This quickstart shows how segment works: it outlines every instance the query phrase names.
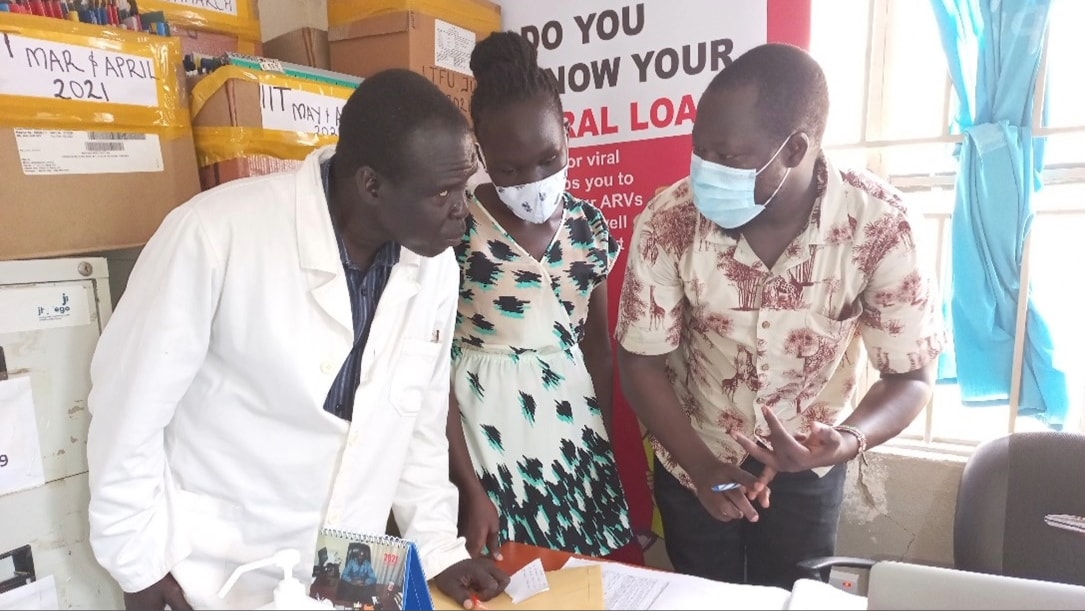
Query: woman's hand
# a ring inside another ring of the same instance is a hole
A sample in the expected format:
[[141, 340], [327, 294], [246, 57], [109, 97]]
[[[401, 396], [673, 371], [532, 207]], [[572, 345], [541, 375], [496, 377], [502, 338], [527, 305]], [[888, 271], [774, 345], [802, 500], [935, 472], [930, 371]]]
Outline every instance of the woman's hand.
[[[461, 506], [461, 533], [465, 536], [467, 549], [473, 558], [488, 556], [498, 561], [502, 559], [500, 552], [501, 542], [499, 537], [500, 529], [500, 518], [496, 508], [487, 494], [483, 490], [464, 497]], [[483, 553], [484, 548], [487, 553]]]

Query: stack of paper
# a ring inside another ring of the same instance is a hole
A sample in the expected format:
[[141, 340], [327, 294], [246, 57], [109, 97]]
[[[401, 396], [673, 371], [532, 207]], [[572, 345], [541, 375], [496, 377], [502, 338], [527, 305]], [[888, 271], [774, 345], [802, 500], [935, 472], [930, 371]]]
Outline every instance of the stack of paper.
[[867, 601], [866, 597], [849, 593], [827, 583], [810, 579], [798, 579], [794, 585], [786, 609], [794, 611], [812, 611], [851, 610], [858, 611], [867, 609]]
[[602, 570], [605, 609], [651, 610], [662, 609], [714, 610], [722, 608], [756, 610], [784, 610], [791, 593], [783, 588], [725, 583], [692, 576], [608, 562], [599, 562], [571, 559], [565, 564], [565, 569], [596, 564], [600, 565]]
[[[485, 609], [500, 610], [523, 610], [527, 611], [544, 610], [604, 610], [604, 601], [601, 568], [596, 565], [549, 572], [545, 573], [546, 589], [514, 603], [509, 590], [493, 599], [483, 603]], [[431, 588], [435, 610], [462, 611], [462, 601], [454, 601], [435, 588]], [[533, 575], [535, 569], [529, 569], [528, 573], [517, 578], [517, 585], [513, 586], [510, 580], [510, 589], [515, 590], [518, 596], [539, 587], [537, 576]]]
[[[483, 604], [485, 609], [559, 610], [570, 609], [597, 609], [638, 611], [672, 609], [697, 610], [736, 609], [753, 610], [804, 610], [827, 609], [860, 610], [867, 608], [865, 597], [853, 595], [821, 582], [803, 579], [796, 582], [793, 592], [782, 588], [727, 583], [681, 574], [603, 561], [594, 561], [572, 558], [559, 571], [543, 572], [541, 561], [535, 560], [513, 575], [506, 592]], [[436, 610], [462, 610], [461, 604], [434, 590], [433, 596]]]

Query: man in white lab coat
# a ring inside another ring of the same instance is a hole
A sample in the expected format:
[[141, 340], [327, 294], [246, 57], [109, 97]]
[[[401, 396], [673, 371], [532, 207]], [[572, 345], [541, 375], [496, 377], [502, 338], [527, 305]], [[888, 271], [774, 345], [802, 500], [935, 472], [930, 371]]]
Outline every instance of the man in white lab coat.
[[142, 252], [123, 297], [102, 336], [92, 363], [91, 422], [88, 444], [91, 542], [96, 558], [119, 582], [129, 609], [252, 608], [268, 603], [279, 578], [272, 569], [245, 575], [224, 601], [215, 594], [235, 567], [295, 547], [304, 559], [294, 574], [308, 584], [319, 527], [383, 535], [390, 508], [405, 537], [417, 542], [424, 569], [437, 587], [469, 608], [473, 591], [485, 600], [502, 591], [508, 578], [490, 562], [471, 560], [456, 533], [457, 492], [448, 479], [448, 451], [445, 433], [451, 337], [457, 302], [458, 270], [449, 247], [465, 230], [465, 185], [477, 166], [467, 121], [446, 97], [422, 76], [393, 69], [366, 79], [342, 109], [339, 144], [310, 154], [299, 171], [235, 181], [199, 195], [169, 214]]

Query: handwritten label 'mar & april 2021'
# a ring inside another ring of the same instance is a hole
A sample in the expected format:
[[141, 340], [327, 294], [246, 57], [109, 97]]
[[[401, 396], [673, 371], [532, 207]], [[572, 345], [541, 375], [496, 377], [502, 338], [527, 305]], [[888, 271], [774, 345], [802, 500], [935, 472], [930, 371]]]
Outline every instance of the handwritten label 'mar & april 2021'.
[[160, 104], [155, 62], [149, 57], [73, 44], [64, 43], [2, 32], [0, 40], [0, 95], [13, 95], [43, 98], [156, 107]]

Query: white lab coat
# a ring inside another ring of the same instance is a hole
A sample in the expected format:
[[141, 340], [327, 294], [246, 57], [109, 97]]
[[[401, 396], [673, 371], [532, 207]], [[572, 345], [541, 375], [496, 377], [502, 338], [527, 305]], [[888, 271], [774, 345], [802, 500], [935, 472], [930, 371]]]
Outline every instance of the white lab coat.
[[457, 491], [448, 479], [448, 447], [445, 434], [451, 340], [458, 295], [458, 269], [451, 250], [429, 259], [403, 249], [380, 301], [362, 361], [353, 419], [350, 424], [322, 410], [325, 397], [354, 340], [350, 300], [319, 172], [319, 161], [332, 155], [330, 147], [311, 154], [298, 172], [235, 181], [200, 195], [171, 213], [143, 250], [122, 299], [101, 338], [91, 366], [92, 388], [89, 399], [90, 540], [96, 557], [126, 591], [141, 591], [171, 571], [196, 608], [254, 608], [269, 601], [278, 578], [271, 568], [242, 579], [224, 602], [214, 594], [238, 565], [264, 558], [283, 548], [297, 548], [303, 558], [294, 575], [309, 584], [318, 527], [325, 526], [383, 535], [391, 507], [406, 537], [416, 541], [428, 577], [469, 556], [456, 533]]

